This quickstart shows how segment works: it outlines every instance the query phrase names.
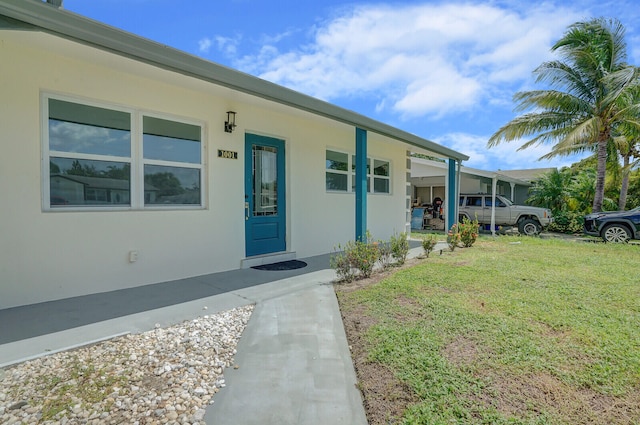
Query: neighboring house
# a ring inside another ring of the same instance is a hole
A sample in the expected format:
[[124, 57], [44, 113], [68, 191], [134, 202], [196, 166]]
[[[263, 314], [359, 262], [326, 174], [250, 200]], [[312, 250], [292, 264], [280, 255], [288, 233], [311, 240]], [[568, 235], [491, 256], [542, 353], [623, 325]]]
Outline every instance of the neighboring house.
[[[460, 174], [458, 181], [459, 185], [458, 193], [489, 193], [493, 191], [497, 194], [505, 196], [517, 204], [524, 204], [528, 196], [528, 190], [531, 185], [529, 181], [512, 176], [504, 171], [492, 172], [461, 166], [459, 170]], [[443, 162], [414, 157], [411, 157], [411, 185], [412, 203], [417, 204], [431, 204], [435, 198], [446, 199], [445, 192], [447, 165]], [[524, 175], [524, 170], [520, 170]]]
[[[130, 205], [130, 184], [129, 180], [101, 177], [55, 174], [50, 174], [50, 199], [51, 205], [65, 205], [76, 206], [89, 205], [112, 204]], [[145, 203], [156, 203], [158, 189], [149, 184], [145, 184]]]
[[467, 156], [406, 132], [339, 107], [96, 22], [38, 1], [4, 0], [0, 4], [0, 127], [1, 131], [0, 186], [2, 213], [0, 224], [0, 308], [5, 308], [197, 276], [270, 262], [331, 252], [336, 245], [363, 236], [368, 229], [374, 237], [387, 239], [394, 233], [406, 230], [410, 220], [409, 151], [419, 152], [446, 161], [449, 224], [456, 220], [456, 182], [459, 165]]

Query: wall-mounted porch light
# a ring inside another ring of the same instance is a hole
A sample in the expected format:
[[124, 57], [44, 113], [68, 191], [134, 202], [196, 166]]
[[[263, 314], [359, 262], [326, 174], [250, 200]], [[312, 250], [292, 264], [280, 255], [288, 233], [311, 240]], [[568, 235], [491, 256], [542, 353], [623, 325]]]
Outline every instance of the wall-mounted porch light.
[[232, 133], [236, 125], [235, 120], [236, 122], [236, 112], [232, 111], [227, 111], [227, 122], [226, 120], [225, 125], [224, 129], [226, 133]]

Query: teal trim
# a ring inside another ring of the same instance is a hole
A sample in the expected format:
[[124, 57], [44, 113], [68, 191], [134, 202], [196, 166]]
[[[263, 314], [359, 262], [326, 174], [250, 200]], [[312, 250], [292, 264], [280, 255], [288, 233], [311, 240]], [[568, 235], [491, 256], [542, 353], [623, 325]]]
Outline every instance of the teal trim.
[[450, 158], [448, 162], [448, 172], [447, 205], [446, 211], [447, 220], [447, 224], [450, 229], [453, 224], [457, 223], [456, 215], [457, 211], [457, 196], [456, 167], [457, 160]]
[[367, 219], [367, 131], [360, 128], [356, 128], [356, 147], [355, 170], [356, 215], [356, 240], [366, 241]]

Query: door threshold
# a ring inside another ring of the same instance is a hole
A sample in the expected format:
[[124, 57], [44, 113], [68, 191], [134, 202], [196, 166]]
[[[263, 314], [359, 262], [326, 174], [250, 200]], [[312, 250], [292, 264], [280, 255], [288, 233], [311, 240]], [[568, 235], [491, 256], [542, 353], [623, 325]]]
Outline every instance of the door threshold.
[[242, 260], [241, 261], [241, 269], [245, 269], [253, 267], [267, 264], [271, 264], [296, 259], [296, 252], [280, 252], [276, 253], [273, 253], [248, 257]]

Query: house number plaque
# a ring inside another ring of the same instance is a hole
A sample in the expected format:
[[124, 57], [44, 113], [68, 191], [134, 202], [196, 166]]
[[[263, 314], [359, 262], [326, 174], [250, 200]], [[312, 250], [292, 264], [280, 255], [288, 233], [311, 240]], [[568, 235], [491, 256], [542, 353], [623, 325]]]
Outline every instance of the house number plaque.
[[218, 152], [218, 158], [234, 159], [238, 159], [238, 154], [236, 151], [222, 150], [219, 149]]

